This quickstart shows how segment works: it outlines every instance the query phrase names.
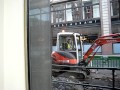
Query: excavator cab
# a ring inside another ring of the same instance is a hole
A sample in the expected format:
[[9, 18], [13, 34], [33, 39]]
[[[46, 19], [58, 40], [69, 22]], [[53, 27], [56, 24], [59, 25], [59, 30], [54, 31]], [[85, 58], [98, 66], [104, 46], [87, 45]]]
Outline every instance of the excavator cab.
[[[56, 46], [57, 44], [57, 49], [56, 53], [62, 54], [60, 55], [62, 56], [61, 59], [59, 61], [61, 60], [62, 62], [60, 62], [61, 64], [63, 61], [63, 64], [67, 63], [65, 64], [75, 64], [75, 65], [79, 63], [81, 61], [78, 61], [83, 59], [83, 52], [82, 39], [81, 41], [82, 37], [79, 33], [67, 32], [61, 32], [57, 34], [57, 42]], [[72, 60], [71, 61], [70, 63], [70, 60], [70, 59], [73, 59], [75, 60]], [[64, 55], [64, 60], [62, 60], [62, 59]], [[74, 55], [74, 58], [69, 57], [72, 56], [73, 57]], [[69, 60], [69, 62], [65, 62], [68, 61]], [[58, 56], [57, 54], [56, 56]], [[56, 62], [58, 63], [60, 63], [58, 62]], [[60, 56], [59, 57], [60, 59]], [[74, 63], [73, 62], [74, 61]]]

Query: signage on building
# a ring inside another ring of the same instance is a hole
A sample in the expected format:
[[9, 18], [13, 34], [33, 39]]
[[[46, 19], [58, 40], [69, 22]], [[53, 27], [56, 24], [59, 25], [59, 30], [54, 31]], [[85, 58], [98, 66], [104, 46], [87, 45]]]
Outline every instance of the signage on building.
[[95, 20], [97, 19], [93, 20], [81, 21], [73, 22], [61, 23], [53, 24], [52, 27], [58, 27], [71, 26], [84, 25], [92, 24], [99, 23], [100, 23], [100, 19]]

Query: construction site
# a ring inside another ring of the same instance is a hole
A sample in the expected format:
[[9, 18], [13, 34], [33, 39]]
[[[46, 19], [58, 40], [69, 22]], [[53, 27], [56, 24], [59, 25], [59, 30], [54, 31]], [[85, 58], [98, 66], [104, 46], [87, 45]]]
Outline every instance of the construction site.
[[[120, 68], [120, 57], [119, 53], [115, 54], [116, 51], [114, 51], [116, 47], [119, 48], [120, 36], [115, 34], [115, 33], [119, 33], [119, 29], [116, 29], [116, 26], [119, 27], [118, 22], [116, 25], [117, 20], [114, 20], [119, 16], [116, 11], [114, 11], [114, 9], [119, 7], [119, 4], [116, 3], [120, 1], [115, 0], [107, 1], [92, 0], [60, 1], [56, 1], [52, 0], [54, 1], [51, 1], [51, 8], [52, 12], [51, 13], [52, 19], [51, 17], [53, 36], [53, 51], [52, 55], [53, 61], [52, 70], [53, 90], [110, 90], [119, 90], [120, 88]], [[69, 50], [66, 43], [68, 37], [71, 40], [72, 46]], [[74, 57], [68, 53], [72, 54], [76, 57]], [[87, 75], [84, 75], [86, 71]], [[118, 44], [118, 46], [113, 45]], [[76, 36], [74, 35], [76, 32]], [[81, 42], [77, 42], [77, 40], [79, 41]], [[74, 32], [71, 34], [69, 33]], [[116, 12], [116, 16], [115, 13]]]
[[[52, 78], [54, 83], [53, 84], [53, 88], [55, 87], [58, 89], [56, 90], [97, 90], [101, 89], [100, 90], [113, 89], [120, 89], [118, 88], [120, 85], [120, 78], [119, 76], [120, 72], [118, 67], [120, 66], [120, 62], [119, 61], [120, 57], [115, 56], [113, 57], [106, 57], [102, 55], [102, 57], [100, 57], [101, 55], [98, 57], [94, 57], [96, 53], [99, 49], [99, 47], [105, 44], [120, 42], [120, 35], [119, 33], [102, 36], [95, 40], [93, 44], [90, 47], [84, 55], [83, 50], [83, 39], [81, 35], [77, 33], [65, 32], [61, 32], [57, 34], [57, 46], [55, 51], [53, 51], [51, 55], [52, 59]], [[69, 36], [68, 42], [66, 42], [66, 38], [68, 38]], [[80, 86], [83, 88], [83, 89], [80, 88]], [[76, 89], [74, 88], [79, 87]]]
[[[40, 90], [40, 84], [42, 84], [43, 89], [48, 87], [43, 87], [46, 83], [49, 87], [53, 87], [49, 90], [120, 90], [120, 0], [50, 0], [50, 3], [44, 4], [48, 6], [46, 7], [39, 6], [39, 1], [36, 2], [30, 1], [29, 20], [29, 36], [30, 41], [27, 43], [30, 43], [29, 52], [29, 60], [30, 66], [29, 74], [30, 86], [31, 90]], [[43, 24], [46, 27], [41, 28]], [[44, 83], [41, 81], [46, 80]], [[38, 52], [42, 50], [44, 52]], [[48, 57], [44, 56], [48, 55]], [[44, 77], [48, 77], [47, 79]], [[36, 76], [36, 78], [33, 77]], [[43, 4], [44, 0], [42, 3]], [[47, 42], [42, 42], [45, 41]]]

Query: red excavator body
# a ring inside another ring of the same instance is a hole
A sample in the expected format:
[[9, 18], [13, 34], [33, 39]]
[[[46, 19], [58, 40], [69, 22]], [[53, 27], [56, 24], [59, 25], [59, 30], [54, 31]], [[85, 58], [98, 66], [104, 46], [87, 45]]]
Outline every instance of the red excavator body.
[[72, 54], [68, 52], [60, 51], [55, 51], [53, 52], [52, 53], [53, 63], [58, 64], [65, 64], [76, 65], [77, 63], [76, 57]]

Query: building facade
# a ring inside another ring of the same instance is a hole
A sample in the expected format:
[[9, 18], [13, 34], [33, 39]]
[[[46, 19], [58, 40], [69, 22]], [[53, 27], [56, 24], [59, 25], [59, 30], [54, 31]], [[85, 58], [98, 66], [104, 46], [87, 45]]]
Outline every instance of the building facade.
[[[75, 0], [67, 1], [63, 0], [65, 1], [57, 0], [51, 0], [51, 24], [53, 35], [53, 45], [55, 45], [56, 41], [56, 34], [62, 30], [70, 31], [75, 32], [81, 33], [81, 34], [85, 35], [87, 39], [85, 42], [85, 44], [90, 44], [98, 37], [102, 35], [105, 35], [113, 33], [119, 33], [120, 31], [119, 27], [120, 21], [120, 1], [118, 0]], [[101, 54], [120, 54], [120, 51], [118, 51], [118, 48], [120, 48], [120, 44], [119, 43], [115, 43], [107, 46], [104, 45], [100, 50]], [[109, 46], [110, 50], [107, 49], [105, 48]]]

